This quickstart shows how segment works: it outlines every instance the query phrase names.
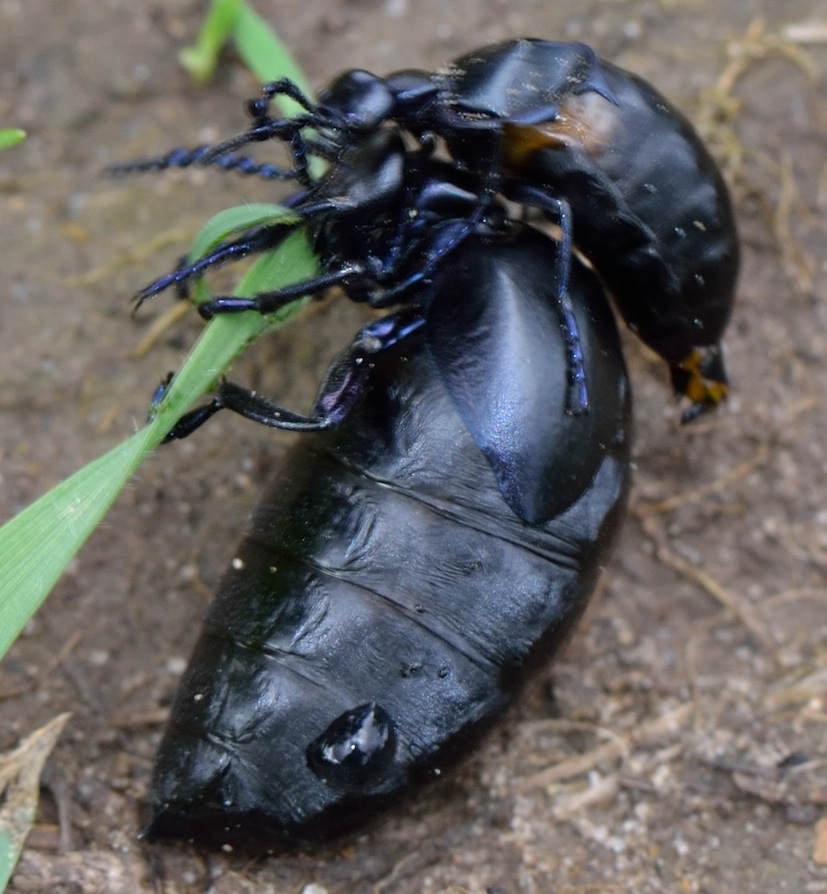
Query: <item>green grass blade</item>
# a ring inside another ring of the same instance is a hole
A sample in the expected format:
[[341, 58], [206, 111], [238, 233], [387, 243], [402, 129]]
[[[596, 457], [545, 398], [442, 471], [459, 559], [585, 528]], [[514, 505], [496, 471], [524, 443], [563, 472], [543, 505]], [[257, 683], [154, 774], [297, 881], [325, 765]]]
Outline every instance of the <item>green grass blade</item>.
[[185, 48], [179, 52], [179, 61], [198, 85], [202, 85], [209, 81], [215, 69], [220, 53], [232, 34], [239, 12], [242, 0], [213, 0], [194, 45]]
[[208, 220], [196, 237], [187, 259], [192, 262], [206, 255], [220, 242], [241, 231], [257, 226], [279, 224], [289, 225], [299, 223], [301, 219], [293, 210], [277, 204], [269, 203], [252, 203], [244, 205], [236, 206], [221, 211]]
[[[242, 0], [213, 0], [195, 45], [184, 49], [179, 55], [180, 62], [190, 72], [197, 84], [203, 84], [211, 77], [223, 46], [230, 41], [234, 44], [245, 65], [264, 83], [288, 77], [310, 99], [313, 95], [310, 85], [290, 51], [264, 19]], [[274, 99], [284, 116], [291, 117], [305, 110], [291, 98], [280, 95]], [[309, 168], [312, 177], [317, 178], [324, 174], [325, 164], [320, 158], [310, 157]]]
[[[285, 323], [299, 311], [307, 298], [289, 305], [271, 318], [252, 313], [218, 317], [208, 325], [161, 401], [154, 407], [152, 421], [142, 430], [50, 491], [0, 529], [0, 654], [1, 658], [48, 594], [71, 559], [85, 542], [137, 467], [153, 451], [184, 412], [214, 385], [235, 357], [266, 329]], [[263, 257], [248, 271], [235, 293], [247, 295], [313, 276], [319, 271], [317, 263], [301, 231], [291, 235], [279, 250]]]
[[[278, 204], [262, 203], [252, 203], [225, 209], [213, 216], [204, 226], [197, 236], [187, 257], [188, 262], [192, 263], [206, 256], [221, 242], [244, 230], [254, 227], [267, 225], [282, 224], [287, 228], [300, 222], [300, 218], [293, 211]], [[195, 279], [192, 299], [197, 303], [208, 300], [211, 296], [200, 279]], [[275, 286], [265, 284], [262, 290]]]
[[[291, 53], [273, 30], [255, 11], [242, 0], [213, 0], [195, 44], [182, 50], [179, 55], [180, 62], [198, 84], [204, 84], [212, 75], [223, 47], [232, 40], [244, 63], [263, 83], [285, 77], [295, 83], [307, 96], [311, 96], [310, 86]], [[277, 99], [284, 115], [291, 116], [301, 111], [301, 107], [287, 97]]]
[[[244, 63], [264, 82], [286, 77], [299, 87], [308, 98], [312, 98], [312, 90], [303, 73], [291, 53], [273, 30], [258, 14], [245, 3], [241, 2], [232, 37], [236, 47]], [[279, 97], [277, 101], [283, 113], [289, 117], [303, 111], [295, 102], [286, 97]]]
[[27, 135], [24, 130], [16, 128], [7, 128], [5, 129], [0, 129], [0, 150], [13, 147], [23, 141]]
[[0, 532], [0, 555], [4, 556], [0, 573], [0, 657], [4, 654], [48, 594], [73, 556], [100, 520], [143, 457], [150, 449], [151, 434], [145, 429], [75, 474], [38, 500], [4, 526]]
[[0, 892], [4, 892], [19, 859], [21, 851], [16, 846], [9, 831], [0, 828]]

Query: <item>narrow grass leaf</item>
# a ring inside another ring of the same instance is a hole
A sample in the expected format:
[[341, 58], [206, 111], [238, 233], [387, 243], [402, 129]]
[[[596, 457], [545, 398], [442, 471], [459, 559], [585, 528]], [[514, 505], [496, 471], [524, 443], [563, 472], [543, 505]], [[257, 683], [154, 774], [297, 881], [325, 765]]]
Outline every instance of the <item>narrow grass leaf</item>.
[[0, 150], [13, 147], [23, 141], [27, 135], [24, 130], [16, 128], [8, 128], [6, 129], [0, 129]]
[[[282, 309], [280, 313], [267, 318], [255, 313], [218, 317], [209, 324], [164, 395], [153, 409], [153, 418], [146, 427], [54, 488], [0, 529], [0, 658], [4, 655], [31, 616], [35, 613], [71, 560], [99, 522], [137, 467], [159, 444], [185, 411], [214, 385], [233, 360], [264, 330], [281, 325], [297, 314], [307, 299], [302, 299]], [[318, 272], [318, 264], [301, 231], [291, 235], [278, 251], [261, 257], [240, 283], [236, 294], [248, 295], [313, 276]]]

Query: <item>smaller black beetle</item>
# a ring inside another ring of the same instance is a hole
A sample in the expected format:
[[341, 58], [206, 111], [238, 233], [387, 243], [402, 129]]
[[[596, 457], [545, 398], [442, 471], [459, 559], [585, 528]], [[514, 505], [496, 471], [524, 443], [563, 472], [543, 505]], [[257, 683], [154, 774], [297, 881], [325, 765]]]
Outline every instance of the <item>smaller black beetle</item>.
[[[382, 78], [361, 70], [347, 71], [333, 80], [314, 105], [288, 80], [265, 85], [261, 97], [248, 103], [254, 121], [249, 131], [215, 147], [198, 149], [186, 162], [215, 163], [256, 172], [256, 164], [235, 162], [233, 152], [242, 145], [277, 137], [291, 142], [296, 167], [278, 174], [308, 181], [308, 153], [336, 160], [388, 121], [413, 133], [428, 150], [442, 137], [454, 159], [481, 178], [481, 200], [497, 192], [557, 219], [594, 266], [630, 327], [669, 364], [674, 389], [692, 403], [684, 414], [685, 422], [724, 400], [729, 389], [719, 342], [731, 312], [739, 264], [739, 245], [729, 195], [716, 164], [688, 120], [646, 81], [604, 60], [583, 44], [520, 38], [466, 54], [436, 73], [408, 70]], [[300, 102], [307, 112], [295, 120], [269, 117], [270, 100], [284, 92]], [[314, 136], [304, 139], [301, 130], [312, 127]]]
[[549, 254], [554, 266], [546, 275], [543, 294], [564, 338], [568, 360], [566, 369], [547, 368], [548, 376], [562, 373], [560, 381], [529, 386], [519, 400], [503, 370], [520, 361], [501, 348], [507, 333], [492, 324], [477, 335], [474, 350], [481, 358], [478, 369], [469, 369], [463, 346], [469, 319], [478, 310], [464, 303], [473, 299], [457, 288], [453, 313], [434, 321], [430, 304], [422, 304], [429, 283], [447, 267], [440, 280], [449, 289], [447, 277], [455, 270], [455, 257], [468, 239], [511, 226], [498, 204], [479, 205], [478, 181], [445, 164], [406, 150], [396, 130], [380, 129], [348, 152], [317, 185], [291, 202], [301, 222], [257, 229], [215, 249], [210, 256], [159, 279], [140, 294], [142, 300], [171, 285], [178, 285], [224, 259], [274, 246], [297, 226], [307, 227], [322, 262], [323, 272], [316, 278], [249, 298], [217, 297], [198, 308], [206, 316], [252, 310], [268, 314], [301, 295], [321, 292], [333, 285], [341, 285], [351, 299], [381, 309], [399, 305], [406, 310], [366, 326], [345, 365], [336, 366], [336, 381], [327, 385], [327, 395], [308, 417], [275, 407], [225, 383], [212, 403], [185, 416], [167, 438], [185, 437], [218, 409], [227, 408], [281, 428], [305, 431], [322, 430], [339, 424], [360, 396], [370, 362], [424, 326], [441, 373], [469, 429], [501, 478], [504, 493], [514, 507], [523, 506], [529, 492], [537, 494], [536, 476], [543, 477], [528, 454], [543, 456], [550, 475], [557, 455], [527, 447], [518, 461], [512, 437], [495, 415], [486, 415], [485, 407], [497, 399], [493, 389], [520, 408], [522, 422], [541, 441], [553, 443], [556, 421], [543, 402], [542, 388], [562, 389], [568, 415], [588, 415], [587, 428], [601, 435], [586, 439], [577, 461], [597, 468], [598, 453], [588, 445], [604, 441], [612, 422], [590, 411], [592, 388], [599, 392], [603, 384], [588, 382], [575, 312], [567, 285], [571, 253], [565, 242]]

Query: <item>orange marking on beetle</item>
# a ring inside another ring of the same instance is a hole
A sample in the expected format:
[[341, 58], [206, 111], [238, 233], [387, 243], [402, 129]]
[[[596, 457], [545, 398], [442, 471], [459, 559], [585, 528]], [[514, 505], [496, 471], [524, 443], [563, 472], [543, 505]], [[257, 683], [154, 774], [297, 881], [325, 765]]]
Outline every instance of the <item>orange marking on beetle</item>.
[[577, 147], [593, 158], [601, 156], [612, 143], [614, 134], [621, 122], [620, 108], [596, 93], [587, 93], [568, 97], [560, 103], [558, 115], [554, 120], [540, 124], [526, 125], [507, 121], [503, 122], [503, 156], [505, 165], [518, 173], [529, 165], [534, 154], [538, 151], [568, 147]]
[[694, 404], [706, 407], [712, 407], [717, 406], [726, 400], [729, 390], [727, 382], [711, 379], [705, 375], [703, 368], [703, 354], [695, 348], [690, 354], [676, 365], [688, 376], [684, 391], [684, 395]]

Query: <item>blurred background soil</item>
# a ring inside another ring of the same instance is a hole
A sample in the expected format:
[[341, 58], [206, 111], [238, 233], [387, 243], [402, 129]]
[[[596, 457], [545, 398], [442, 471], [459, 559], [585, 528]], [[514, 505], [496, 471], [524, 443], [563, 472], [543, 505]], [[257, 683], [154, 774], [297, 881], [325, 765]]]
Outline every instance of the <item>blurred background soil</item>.
[[[305, 892], [557, 892], [827, 892], [827, 605], [825, 230], [827, 203], [827, 11], [822, 0], [585, 0], [550, 3], [545, 0], [258, 0], [257, 8], [285, 39], [316, 86], [349, 66], [384, 72], [407, 66], [430, 68], [488, 42], [521, 35], [586, 41], [613, 60], [649, 78], [693, 118], [713, 145], [734, 190], [744, 248], [743, 276], [727, 344], [734, 395], [718, 415], [681, 429], [661, 365], [628, 339], [638, 418], [632, 516], [588, 615], [561, 661], [540, 676], [520, 706], [459, 771], [348, 843], [261, 861], [137, 841], [151, 764], [167, 708], [211, 593], [264, 483], [288, 439], [232, 418], [218, 418], [196, 438], [158, 452], [142, 469], [0, 668], [0, 751], [63, 710], [74, 713], [47, 769], [41, 814], [11, 888], [15, 892]], [[231, 55], [206, 89], [193, 88], [175, 56], [195, 36], [205, 11], [204, 3], [69, 0], [50, 4], [0, 0], [0, 124], [27, 128], [29, 141], [0, 156], [0, 477], [0, 516], [5, 519], [141, 425], [156, 382], [177, 365], [202, 328], [194, 313], [168, 331], [145, 357], [134, 355], [151, 322], [169, 305], [163, 298], [133, 322], [128, 300], [139, 287], [172, 265], [206, 216], [229, 205], [278, 197], [277, 186], [202, 170], [113, 182], [100, 175], [107, 164], [227, 136], [246, 125], [242, 103], [258, 86]], [[295, 406], [307, 406], [325, 362], [361, 320], [357, 309], [340, 302], [245, 355], [233, 375]]]

